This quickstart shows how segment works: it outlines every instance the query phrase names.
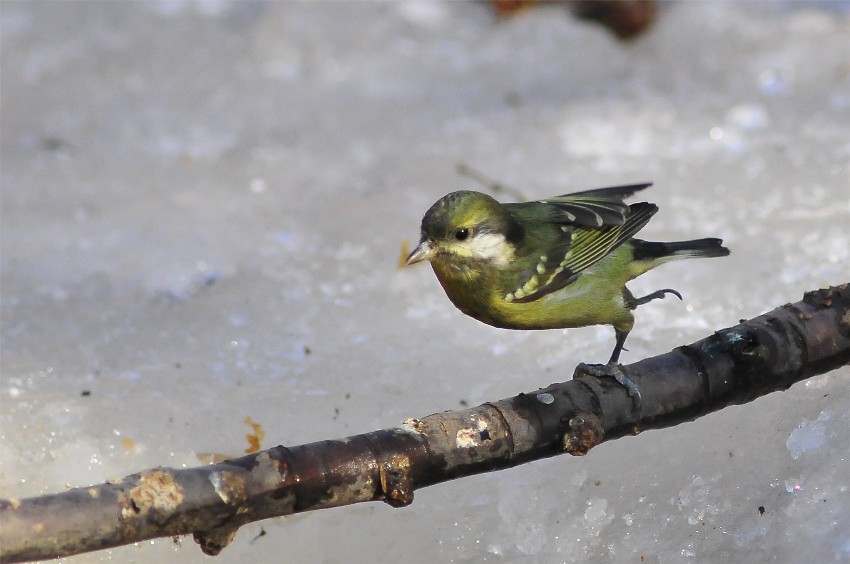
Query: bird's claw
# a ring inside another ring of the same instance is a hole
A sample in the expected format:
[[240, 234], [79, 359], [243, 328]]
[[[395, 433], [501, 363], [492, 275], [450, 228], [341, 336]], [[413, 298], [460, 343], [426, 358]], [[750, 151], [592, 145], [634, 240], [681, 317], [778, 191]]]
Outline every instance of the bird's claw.
[[673, 294], [681, 300], [683, 300], [683, 296], [676, 290], [667, 288], [659, 290], [647, 295], [640, 298], [634, 298], [634, 307], [645, 304], [653, 300], [658, 299], [663, 299], [666, 294]]
[[600, 377], [612, 377], [627, 390], [628, 395], [632, 398], [633, 410], [638, 412], [642, 403], [642, 397], [638, 386], [623, 373], [618, 363], [614, 362], [610, 362], [607, 364], [592, 364], [580, 363], [576, 369], [576, 375], [583, 373], [588, 375]]

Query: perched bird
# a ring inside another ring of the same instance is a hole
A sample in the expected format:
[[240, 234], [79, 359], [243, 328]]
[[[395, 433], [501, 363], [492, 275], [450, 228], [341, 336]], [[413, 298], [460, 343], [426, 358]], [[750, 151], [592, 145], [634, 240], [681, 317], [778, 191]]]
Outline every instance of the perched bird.
[[583, 191], [542, 200], [519, 203], [501, 203], [486, 194], [472, 191], [453, 192], [441, 198], [426, 212], [421, 225], [421, 241], [406, 260], [408, 265], [428, 260], [451, 302], [465, 314], [492, 326], [511, 329], [544, 329], [581, 327], [601, 324], [614, 326], [616, 345], [606, 365], [580, 365], [583, 370], [592, 374], [613, 376], [626, 387], [636, 404], [640, 402], [640, 391], [619, 369], [618, 360], [626, 339], [634, 324], [633, 310], [638, 306], [671, 293], [682, 299], [676, 290], [662, 289], [641, 298], [634, 297], [624, 284], [666, 261], [697, 257], [720, 257], [730, 254], [720, 239], [710, 238], [670, 243], [642, 241], [633, 237], [659, 209], [655, 204], [643, 202], [627, 205], [623, 200], [652, 185], [646, 183]]

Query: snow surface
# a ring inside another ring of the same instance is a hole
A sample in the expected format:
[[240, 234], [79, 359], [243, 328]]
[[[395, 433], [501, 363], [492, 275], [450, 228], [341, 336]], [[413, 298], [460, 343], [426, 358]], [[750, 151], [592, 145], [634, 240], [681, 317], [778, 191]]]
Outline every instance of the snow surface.
[[[263, 445], [297, 444], [396, 426], [406, 418], [507, 397], [568, 378], [576, 362], [606, 360], [614, 341], [610, 327], [528, 333], [494, 329], [463, 316], [450, 305], [427, 266], [397, 270], [402, 240], [415, 245], [421, 216], [432, 202], [450, 190], [481, 187], [453, 170], [462, 161], [534, 198], [605, 185], [653, 180], [648, 197], [662, 209], [642, 235], [662, 241], [720, 235], [733, 251], [729, 258], [666, 265], [632, 284], [635, 293], [674, 286], [686, 301], [665, 300], [641, 308], [624, 362], [635, 362], [802, 297], [804, 291], [850, 280], [850, 11], [847, 3], [664, 3], [656, 27], [629, 45], [551, 5], [499, 22], [485, 3], [218, 2], [2, 2], [2, 423], [0, 485], [4, 498], [32, 496], [114, 479], [152, 466], [198, 466], [200, 453], [242, 454], [249, 416], [266, 430]], [[850, 370], [844, 368], [776, 394], [679, 426], [601, 445], [583, 459], [564, 456], [422, 490], [405, 510], [374, 502], [247, 525], [215, 562], [756, 562], [850, 562]], [[70, 558], [66, 562], [210, 562], [187, 537], [178, 545], [167, 539]]]

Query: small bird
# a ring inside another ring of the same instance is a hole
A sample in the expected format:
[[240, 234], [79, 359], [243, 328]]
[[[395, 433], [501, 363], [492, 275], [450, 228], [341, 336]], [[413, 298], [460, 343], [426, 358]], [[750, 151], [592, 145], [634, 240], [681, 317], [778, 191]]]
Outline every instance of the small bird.
[[593, 325], [613, 325], [616, 342], [607, 365], [580, 365], [580, 369], [590, 374], [615, 377], [627, 389], [637, 408], [640, 404], [640, 390], [619, 370], [618, 359], [634, 323], [634, 308], [671, 293], [682, 299], [677, 291], [667, 288], [636, 299], [624, 284], [668, 260], [702, 257], [721, 257], [729, 254], [721, 239], [711, 238], [677, 242], [651, 242], [632, 238], [659, 209], [655, 204], [643, 202], [627, 205], [623, 200], [650, 186], [651, 182], [583, 191], [542, 200], [519, 203], [501, 203], [486, 194], [472, 191], [456, 191], [441, 198], [427, 211], [421, 223], [421, 241], [406, 260], [407, 265], [428, 260], [451, 302], [464, 313], [491, 326], [510, 329], [545, 329], [582, 327]]

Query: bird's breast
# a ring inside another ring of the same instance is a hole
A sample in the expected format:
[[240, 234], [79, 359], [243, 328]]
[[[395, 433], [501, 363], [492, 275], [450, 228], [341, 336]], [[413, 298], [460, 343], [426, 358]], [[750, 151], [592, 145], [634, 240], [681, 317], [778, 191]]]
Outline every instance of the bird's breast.
[[597, 276], [592, 271], [581, 275], [573, 282], [556, 291], [529, 302], [518, 302], [508, 299], [508, 289], [499, 284], [500, 278], [491, 272], [469, 270], [465, 273], [446, 267], [441, 268], [434, 262], [433, 267], [438, 279], [452, 303], [465, 314], [491, 326], [510, 329], [546, 329], [579, 327], [598, 324], [609, 324], [624, 322], [631, 318], [631, 314], [623, 304], [622, 285], [612, 284], [603, 277]]

